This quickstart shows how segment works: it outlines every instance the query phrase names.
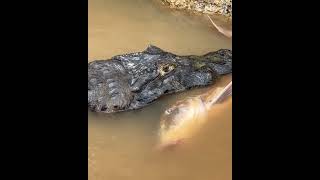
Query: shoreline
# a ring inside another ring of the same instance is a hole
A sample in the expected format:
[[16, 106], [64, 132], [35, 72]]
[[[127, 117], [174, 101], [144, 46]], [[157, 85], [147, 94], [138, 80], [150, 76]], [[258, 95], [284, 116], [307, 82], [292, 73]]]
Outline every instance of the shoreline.
[[185, 10], [204, 14], [215, 15], [221, 15], [228, 18], [228, 19], [232, 19], [232, 0], [161, 0], [162, 3], [173, 9]]

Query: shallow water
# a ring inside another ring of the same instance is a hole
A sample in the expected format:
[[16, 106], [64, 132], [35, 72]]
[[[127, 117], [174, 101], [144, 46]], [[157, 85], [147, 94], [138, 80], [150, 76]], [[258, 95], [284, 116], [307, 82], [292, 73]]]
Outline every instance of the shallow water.
[[[207, 124], [191, 141], [179, 147], [173, 151], [165, 152], [156, 152], [153, 148], [158, 142], [159, 119], [165, 108], [176, 101], [192, 95], [196, 95], [205, 92], [209, 89], [225, 85], [232, 79], [231, 75], [221, 78], [218, 83], [210, 87], [197, 89], [173, 95], [163, 97], [151, 105], [139, 110], [113, 114], [102, 114], [89, 112], [88, 123], [89, 127], [88, 166], [90, 180], [116, 180], [120, 179], [153, 180], [162, 179], [183, 180], [210, 179], [227, 180], [231, 179], [232, 146], [232, 98], [213, 109]], [[195, 54], [199, 55], [222, 48], [231, 49], [231, 40], [218, 33], [210, 24], [206, 16], [189, 14], [184, 12], [171, 10], [161, 5], [160, 0], [120, 0], [116, 1], [106, 0], [89, 0], [89, 54], [88, 61], [99, 59], [106, 59], [119, 54], [144, 50], [148, 44], [153, 44], [168, 51], [182, 55]]]

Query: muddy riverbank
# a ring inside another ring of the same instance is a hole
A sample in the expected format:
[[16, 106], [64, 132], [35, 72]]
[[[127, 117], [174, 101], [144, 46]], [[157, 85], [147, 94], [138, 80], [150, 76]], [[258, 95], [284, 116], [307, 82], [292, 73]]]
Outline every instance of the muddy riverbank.
[[208, 14], [215, 14], [222, 15], [229, 18], [232, 18], [232, 0], [160, 0], [164, 3], [163, 4], [167, 5], [171, 8], [178, 9], [182, 9], [191, 11], [196, 12]]

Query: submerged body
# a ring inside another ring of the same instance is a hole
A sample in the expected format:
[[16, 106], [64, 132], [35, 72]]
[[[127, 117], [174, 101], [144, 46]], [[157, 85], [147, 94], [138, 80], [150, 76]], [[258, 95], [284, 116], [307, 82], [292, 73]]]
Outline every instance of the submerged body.
[[115, 56], [108, 60], [100, 60], [94, 61], [88, 64], [88, 106], [92, 111], [110, 113], [141, 108], [151, 103], [163, 95], [183, 91], [194, 87], [210, 85], [214, 83], [220, 75], [228, 74], [232, 72], [232, 50], [221, 49], [215, 52], [211, 52], [202, 56], [180, 56], [164, 51], [157, 47], [150, 45], [145, 51], [134, 53]]
[[200, 130], [204, 125], [208, 119], [207, 114], [212, 108], [216, 104], [224, 102], [228, 97], [232, 95], [232, 80], [227, 86], [223, 88], [219, 88], [212, 90], [205, 94], [199, 96], [191, 97], [181, 101], [179, 101], [166, 110], [161, 118], [160, 125], [160, 148], [174, 147], [179, 144], [190, 138]]

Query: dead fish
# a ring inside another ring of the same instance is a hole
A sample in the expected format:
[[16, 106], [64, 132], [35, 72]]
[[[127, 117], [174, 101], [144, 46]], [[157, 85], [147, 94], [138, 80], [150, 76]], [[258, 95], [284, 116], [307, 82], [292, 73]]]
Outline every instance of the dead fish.
[[193, 135], [203, 127], [207, 120], [208, 111], [215, 105], [223, 102], [230, 96], [232, 96], [232, 80], [226, 87], [222, 88], [218, 88], [203, 95], [198, 96], [189, 98], [178, 102], [166, 110], [161, 117], [160, 123], [159, 140], [160, 140], [159, 144], [158, 149], [163, 150], [172, 149], [178, 145], [183, 143], [188, 139], [192, 138]]

